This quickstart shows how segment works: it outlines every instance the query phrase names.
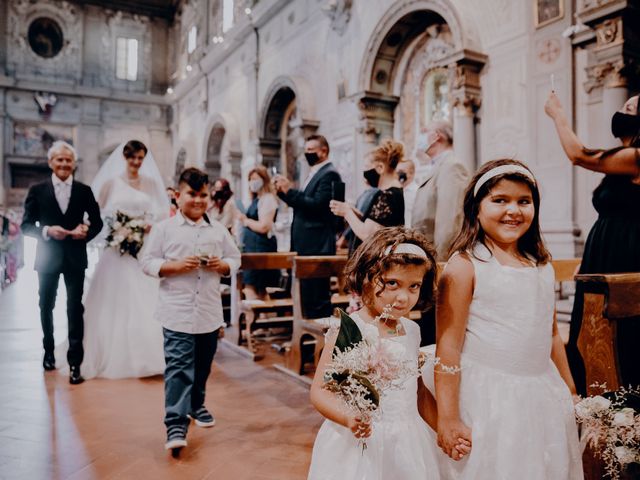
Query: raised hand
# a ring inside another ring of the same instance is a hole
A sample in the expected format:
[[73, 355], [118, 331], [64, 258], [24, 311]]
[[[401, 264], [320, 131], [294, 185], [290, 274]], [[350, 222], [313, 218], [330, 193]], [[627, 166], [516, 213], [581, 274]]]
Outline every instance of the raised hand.
[[347, 203], [335, 200], [331, 200], [329, 206], [332, 213], [337, 216], [345, 217], [350, 210], [353, 208]]
[[287, 193], [288, 191], [291, 187], [291, 183], [288, 178], [285, 177], [281, 175], [276, 175], [273, 179], [273, 183], [275, 187], [278, 192]]
[[562, 114], [563, 110], [562, 106], [555, 92], [551, 91], [544, 106], [545, 113], [554, 120], [558, 115]]

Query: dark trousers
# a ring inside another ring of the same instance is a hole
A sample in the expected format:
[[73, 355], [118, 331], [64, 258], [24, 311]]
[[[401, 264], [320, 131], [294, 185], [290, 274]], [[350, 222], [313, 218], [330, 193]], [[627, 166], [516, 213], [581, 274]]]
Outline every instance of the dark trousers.
[[190, 423], [187, 415], [192, 412], [204, 405], [206, 383], [211, 369], [211, 365], [216, 351], [219, 329], [213, 332], [201, 334], [191, 334], [174, 331], [164, 328], [164, 349], [166, 365], [164, 376], [165, 386], [165, 424], [168, 428], [175, 425], [182, 425], [186, 426]]
[[67, 359], [70, 366], [78, 366], [82, 364], [84, 354], [83, 345], [84, 324], [83, 319], [84, 308], [82, 302], [85, 274], [84, 270], [75, 269], [52, 273], [38, 272], [39, 284], [39, 302], [41, 321], [43, 333], [43, 344], [45, 353], [53, 354], [55, 345], [54, 339], [53, 310], [55, 306], [60, 273], [63, 276], [67, 292], [67, 307], [69, 348], [67, 354]]
[[300, 280], [300, 284], [302, 301], [302, 306], [303, 312], [306, 318], [321, 318], [330, 316], [333, 310], [331, 302], [330, 282], [330, 278], [314, 278], [310, 279]]

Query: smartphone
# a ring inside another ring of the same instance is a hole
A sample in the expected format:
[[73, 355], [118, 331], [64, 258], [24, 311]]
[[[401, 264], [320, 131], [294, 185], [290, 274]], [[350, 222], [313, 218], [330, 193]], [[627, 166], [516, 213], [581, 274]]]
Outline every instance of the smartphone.
[[276, 166], [272, 166], [271, 168], [270, 166], [270, 172], [272, 177], [278, 175], [278, 170]]
[[332, 200], [343, 202], [345, 201], [345, 183], [341, 181], [335, 181], [333, 182], [332, 183], [332, 197], [331, 195]]

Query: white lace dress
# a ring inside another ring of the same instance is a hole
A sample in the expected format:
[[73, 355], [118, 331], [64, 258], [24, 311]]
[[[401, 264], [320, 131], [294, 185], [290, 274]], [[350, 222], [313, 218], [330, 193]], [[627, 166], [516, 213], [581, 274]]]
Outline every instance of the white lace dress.
[[[462, 420], [471, 428], [473, 446], [469, 456], [457, 463], [441, 454], [442, 479], [479, 480], [573, 480], [583, 478], [580, 448], [571, 394], [550, 357], [552, 342], [552, 326], [554, 310], [554, 272], [550, 263], [540, 267], [518, 268], [503, 266], [482, 246], [475, 250], [484, 262], [471, 257], [475, 271], [475, 283], [461, 360], [460, 407]], [[424, 369], [423, 374], [426, 386], [434, 393], [433, 369]]]
[[[386, 392], [381, 401], [382, 414], [380, 419], [373, 423], [372, 435], [367, 441], [367, 447], [364, 452], [350, 430], [329, 420], [325, 420], [316, 436], [308, 480], [436, 480], [440, 478], [437, 465], [435, 435], [420, 416], [417, 407], [417, 379], [413, 377], [406, 380], [399, 389]], [[403, 348], [407, 359], [417, 364], [420, 335], [419, 328], [412, 320], [401, 319], [407, 335], [382, 339], [386, 342], [395, 342]], [[376, 329], [367, 324], [356, 314], [350, 314], [362, 332], [365, 327]]]
[[[165, 364], [164, 358], [162, 326], [153, 318], [158, 295], [159, 281], [143, 273], [137, 260], [128, 254], [122, 255], [113, 248], [107, 247], [102, 251], [84, 298], [84, 359], [80, 369], [85, 378], [101, 377], [110, 378], [144, 377], [163, 373]], [[157, 212], [148, 194], [133, 188], [121, 178], [117, 176], [112, 185], [102, 214], [107, 216], [119, 211], [135, 216]], [[60, 354], [56, 354], [57, 360], [65, 362], [66, 345], [62, 345]]]

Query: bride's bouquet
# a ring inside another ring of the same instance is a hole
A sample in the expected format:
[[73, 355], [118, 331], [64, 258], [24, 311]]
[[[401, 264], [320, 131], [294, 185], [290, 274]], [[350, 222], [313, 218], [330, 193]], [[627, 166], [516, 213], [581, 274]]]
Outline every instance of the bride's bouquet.
[[145, 233], [148, 226], [144, 216], [131, 216], [121, 211], [116, 211], [115, 216], [106, 218], [106, 222], [109, 229], [106, 239], [107, 246], [117, 249], [121, 255], [128, 254], [136, 258], [143, 245]]
[[[324, 388], [336, 394], [344, 403], [346, 409], [366, 420], [374, 419], [379, 413], [380, 399], [386, 391], [400, 387], [405, 380], [411, 377], [417, 377], [420, 373], [418, 364], [406, 360], [405, 347], [398, 342], [382, 342], [376, 326], [365, 324], [362, 333], [352, 318], [340, 309], [341, 322], [331, 362], [327, 366], [324, 373]], [[366, 441], [362, 440], [363, 449], [366, 448]]]
[[581, 443], [584, 447], [588, 444], [603, 461], [607, 475], [614, 480], [619, 479], [621, 474], [630, 474], [633, 479], [635, 474], [640, 474], [640, 387], [628, 388], [623, 387], [616, 391], [606, 392], [606, 385], [597, 385], [603, 390], [603, 394], [588, 397], [580, 401], [575, 407], [577, 420], [581, 427]]

